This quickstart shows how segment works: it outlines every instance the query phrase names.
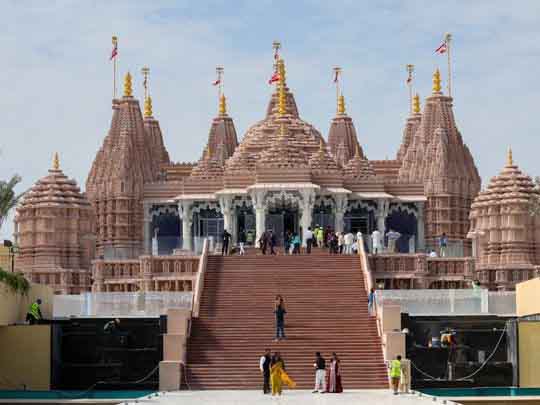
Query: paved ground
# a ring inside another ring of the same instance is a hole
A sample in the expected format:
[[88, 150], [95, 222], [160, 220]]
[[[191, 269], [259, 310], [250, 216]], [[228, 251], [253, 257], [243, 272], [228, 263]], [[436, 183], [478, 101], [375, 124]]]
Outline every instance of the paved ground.
[[[272, 397], [257, 391], [240, 390], [236, 391], [183, 391], [163, 394], [158, 397], [145, 398], [138, 400], [138, 404], [169, 405], [203, 405], [257, 405], [261, 404], [290, 405], [357, 405], [361, 404], [388, 405], [415, 405], [442, 404], [441, 400], [434, 402], [432, 397], [421, 397], [411, 394], [394, 396], [387, 390], [352, 390], [339, 394], [312, 394], [311, 391], [297, 390], [285, 391], [281, 397]], [[134, 404], [133, 401], [124, 404]]]

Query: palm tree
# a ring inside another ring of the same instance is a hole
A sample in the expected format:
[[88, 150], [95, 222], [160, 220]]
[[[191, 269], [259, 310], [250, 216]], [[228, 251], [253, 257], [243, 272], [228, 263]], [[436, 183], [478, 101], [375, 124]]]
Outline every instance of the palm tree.
[[21, 198], [23, 194], [16, 195], [14, 189], [19, 182], [21, 181], [21, 177], [19, 175], [15, 175], [8, 181], [0, 180], [0, 228], [6, 219], [8, 215], [10, 210], [15, 207]]

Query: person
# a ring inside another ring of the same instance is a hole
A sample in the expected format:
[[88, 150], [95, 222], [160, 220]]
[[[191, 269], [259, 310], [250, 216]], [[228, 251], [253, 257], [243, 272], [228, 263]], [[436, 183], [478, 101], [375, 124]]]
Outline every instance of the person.
[[393, 392], [394, 396], [398, 394], [398, 390], [401, 374], [401, 367], [402, 369], [401, 362], [401, 355], [397, 355], [396, 358], [389, 363], [391, 385]]
[[292, 240], [293, 246], [293, 254], [300, 254], [300, 247], [301, 243], [300, 236], [296, 233], [295, 233]]
[[400, 361], [402, 362], [401, 371], [401, 376], [399, 386], [400, 393], [407, 394], [409, 393], [410, 381], [410, 371], [409, 360], [404, 359], [404, 360]]
[[344, 246], [345, 242], [344, 240], [344, 236], [343, 232], [337, 232], [336, 234], [337, 238], [338, 252], [339, 254], [343, 254], [344, 252]]
[[430, 253], [429, 252], [429, 257], [432, 258], [436, 258], [437, 256], [437, 252], [436, 254], [435, 250], [432, 249]]
[[266, 253], [268, 242], [268, 235], [267, 231], [264, 231], [259, 239], [259, 244], [261, 251], [263, 255], [266, 255]]
[[446, 256], [446, 252], [448, 241], [448, 237], [447, 239], [446, 233], [443, 232], [443, 233], [439, 239], [439, 245], [440, 255], [441, 257], [445, 257]]
[[320, 248], [322, 248], [324, 243], [324, 232], [322, 227], [318, 225], [316, 238], [317, 242], [317, 246]]
[[285, 327], [284, 317], [287, 312], [285, 306], [283, 298], [280, 295], [276, 296], [275, 308], [274, 312], [276, 321], [276, 333], [275, 342], [286, 338], [284, 329]]
[[272, 396], [278, 395], [280, 396], [282, 392], [282, 383], [284, 382], [291, 388], [295, 388], [296, 384], [288, 375], [285, 370], [285, 362], [281, 357], [279, 352], [275, 352], [271, 362], [270, 376], [272, 389]]
[[290, 250], [292, 236], [290, 231], [288, 230], [287, 230], [284, 235], [284, 254], [286, 255], [290, 253], [289, 248]]
[[28, 311], [26, 315], [26, 321], [31, 325], [38, 324], [43, 318], [40, 308], [41, 303], [42, 305], [42, 301], [39, 297], [36, 301], [31, 304], [30, 305]]
[[376, 306], [376, 296], [375, 289], [373, 288], [371, 288], [368, 297], [368, 314], [372, 316], [376, 315], [375, 314]]
[[246, 234], [246, 243], [248, 246], [252, 246], [254, 241], [254, 234], [252, 230], [248, 230]]
[[376, 229], [372, 232], [371, 236], [372, 242], [372, 253], [376, 254], [382, 251], [382, 249], [381, 232], [377, 229]]
[[332, 254], [337, 254], [338, 252], [338, 239], [337, 235], [333, 232], [332, 232], [328, 234], [328, 239], [329, 253]]
[[390, 253], [395, 253], [396, 251], [396, 242], [401, 236], [402, 235], [398, 232], [393, 230], [393, 229], [389, 229], [391, 230], [387, 233], [388, 243], [388, 249]]
[[260, 359], [260, 370], [263, 376], [263, 394], [267, 394], [271, 392], [270, 385], [270, 370], [272, 358], [270, 348], [266, 348], [264, 355]]
[[326, 390], [325, 383], [326, 385], [326, 362], [320, 353], [321, 352], [316, 352], [315, 361], [313, 365], [315, 369], [315, 385], [313, 393], [324, 393]]
[[475, 279], [472, 283], [472, 288], [473, 290], [477, 290], [481, 289], [481, 285], [479, 280]]
[[312, 253], [311, 252], [313, 241], [313, 233], [311, 229], [311, 227], [308, 227], [306, 231], [304, 233], [304, 239], [306, 243], [306, 253], [308, 254]]
[[275, 234], [274, 233], [272, 230], [269, 230], [269, 236], [268, 236], [270, 247], [270, 254], [272, 255], [276, 255], [276, 253], [274, 249], [277, 243]]
[[245, 255], [245, 251], [244, 247], [246, 243], [246, 234], [244, 230], [241, 230], [238, 239], [239, 237], [239, 254], [241, 255]]
[[345, 254], [349, 255], [352, 254], [352, 247], [354, 243], [354, 237], [353, 233], [349, 230], [345, 235], [344, 238]]
[[229, 243], [231, 236], [231, 235], [225, 228], [222, 234], [222, 255], [228, 255], [229, 251]]
[[116, 318], [115, 319], [108, 322], [104, 325], [103, 330], [105, 333], [114, 334], [118, 329], [120, 325], [120, 319]]
[[332, 358], [330, 362], [329, 372], [327, 373], [327, 377], [326, 392], [331, 393], [341, 393], [343, 392], [341, 376], [340, 371], [340, 361], [336, 353], [334, 351], [332, 354]]

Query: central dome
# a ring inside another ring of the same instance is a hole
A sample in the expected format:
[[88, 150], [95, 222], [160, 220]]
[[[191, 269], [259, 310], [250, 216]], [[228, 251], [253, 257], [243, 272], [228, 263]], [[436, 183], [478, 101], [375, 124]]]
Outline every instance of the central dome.
[[226, 174], [238, 171], [254, 171], [259, 160], [265, 151], [269, 150], [274, 144], [279, 143], [281, 124], [287, 127], [286, 140], [287, 148], [295, 148], [302, 154], [309, 156], [318, 151], [320, 143], [325, 141], [319, 131], [313, 126], [300, 118], [293, 94], [285, 84], [285, 114], [280, 114], [278, 110], [278, 90], [274, 91], [268, 105], [266, 117], [249, 128], [232, 156], [226, 163]]

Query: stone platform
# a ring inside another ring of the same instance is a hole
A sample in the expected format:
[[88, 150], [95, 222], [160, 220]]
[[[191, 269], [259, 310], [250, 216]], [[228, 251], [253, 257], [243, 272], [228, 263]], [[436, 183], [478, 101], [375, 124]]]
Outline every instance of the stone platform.
[[[371, 404], [384, 405], [406, 405], [444, 403], [440, 399], [434, 402], [434, 397], [425, 396], [421, 397], [414, 394], [401, 394], [395, 397], [388, 389], [382, 390], [347, 390], [341, 394], [313, 394], [308, 390], [284, 390], [282, 397], [273, 397], [269, 395], [264, 395], [259, 391], [248, 390], [204, 391], [182, 391], [166, 393], [155, 396], [147, 397], [137, 400], [141, 404], [168, 405], [170, 404], [195, 405], [203, 404], [208, 405], [256, 405], [261, 404], [328, 405], [338, 404], [343, 405]], [[450, 400], [446, 404], [453, 404]], [[133, 405], [136, 402], [128, 402]]]

